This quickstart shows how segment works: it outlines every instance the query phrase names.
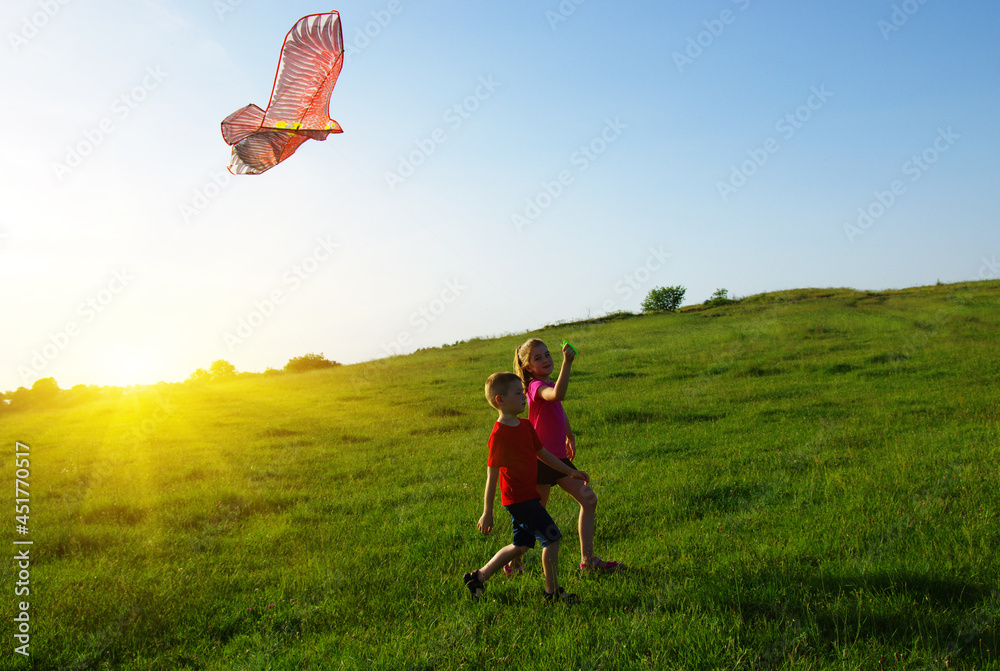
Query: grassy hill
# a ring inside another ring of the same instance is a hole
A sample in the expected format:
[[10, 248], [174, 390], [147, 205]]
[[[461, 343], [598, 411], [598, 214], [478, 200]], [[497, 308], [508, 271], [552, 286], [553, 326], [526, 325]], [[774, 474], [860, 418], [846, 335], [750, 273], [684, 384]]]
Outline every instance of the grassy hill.
[[[0, 668], [139, 669], [647, 669], [998, 668], [1000, 549], [997, 460], [1000, 455], [1000, 281], [872, 293], [840, 289], [791, 291], [755, 296], [726, 307], [558, 325], [531, 334], [472, 341], [380, 361], [302, 374], [113, 390], [86, 404], [0, 414], [10, 481], [15, 479], [15, 440], [30, 446], [30, 596], [14, 596], [17, 563], [2, 561], [5, 592], [0, 611], [9, 631], [20, 600], [30, 601], [30, 660], [5, 649]], [[574, 506], [564, 493], [555, 491], [549, 508], [565, 534], [560, 565], [562, 583], [583, 598], [576, 606], [543, 604], [539, 552], [528, 553], [528, 576], [492, 579], [483, 602], [470, 602], [460, 579], [510, 540], [507, 517], [498, 505], [498, 529], [485, 538], [474, 527], [482, 508], [487, 436], [496, 416], [482, 395], [488, 374], [510, 369], [514, 348], [532, 334], [555, 346], [566, 337], [579, 348], [566, 405], [578, 438], [578, 466], [590, 472], [599, 497], [596, 551], [628, 566], [610, 576], [580, 575]]]

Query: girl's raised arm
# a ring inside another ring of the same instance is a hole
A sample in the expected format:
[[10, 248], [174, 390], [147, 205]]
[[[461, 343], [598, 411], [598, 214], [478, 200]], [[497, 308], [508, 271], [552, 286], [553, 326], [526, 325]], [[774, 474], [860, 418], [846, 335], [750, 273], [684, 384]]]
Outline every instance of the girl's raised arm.
[[561, 401], [565, 398], [568, 388], [571, 366], [576, 354], [570, 344], [566, 343], [562, 349], [564, 357], [560, 372], [554, 387], [543, 386], [539, 391], [540, 397], [546, 401]]

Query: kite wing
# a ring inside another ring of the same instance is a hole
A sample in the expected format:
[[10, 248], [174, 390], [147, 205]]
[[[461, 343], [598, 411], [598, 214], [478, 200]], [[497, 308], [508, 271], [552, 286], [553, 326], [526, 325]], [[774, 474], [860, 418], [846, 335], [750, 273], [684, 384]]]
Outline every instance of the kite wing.
[[234, 147], [229, 171], [235, 174], [259, 174], [288, 158], [307, 139], [325, 140], [329, 134], [342, 132], [340, 125], [329, 116], [329, 100], [343, 64], [343, 40], [339, 12], [310, 15], [299, 20], [286, 36], [282, 49], [271, 97], [266, 111], [252, 104], [238, 110], [222, 121], [222, 133], [226, 142]]

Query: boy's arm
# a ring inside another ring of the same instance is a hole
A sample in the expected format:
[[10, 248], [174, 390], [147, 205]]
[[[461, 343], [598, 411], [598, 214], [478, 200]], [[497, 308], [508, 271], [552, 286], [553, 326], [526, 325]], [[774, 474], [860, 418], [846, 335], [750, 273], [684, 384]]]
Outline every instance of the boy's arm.
[[499, 472], [499, 467], [488, 466], [487, 471], [487, 478], [484, 496], [484, 511], [477, 525], [478, 529], [484, 534], [489, 534], [493, 526], [493, 508]]
[[545, 448], [541, 448], [537, 453], [538, 459], [542, 461], [556, 470], [575, 479], [583, 480], [585, 483], [589, 482], [589, 475], [585, 472], [573, 469], [569, 467]]
[[568, 388], [571, 366], [574, 359], [575, 355], [568, 343], [562, 349], [564, 357], [560, 372], [554, 387], [541, 386], [539, 390], [539, 394], [544, 401], [561, 401], [565, 398]]

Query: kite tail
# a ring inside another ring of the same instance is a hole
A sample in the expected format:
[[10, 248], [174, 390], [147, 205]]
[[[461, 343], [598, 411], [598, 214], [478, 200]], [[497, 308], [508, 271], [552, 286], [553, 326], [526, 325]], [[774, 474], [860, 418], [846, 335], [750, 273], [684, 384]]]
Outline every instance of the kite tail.
[[224, 139], [229, 145], [235, 145], [260, 129], [266, 113], [259, 107], [253, 104], [249, 104], [233, 113], [224, 119], [221, 124], [222, 132]]

